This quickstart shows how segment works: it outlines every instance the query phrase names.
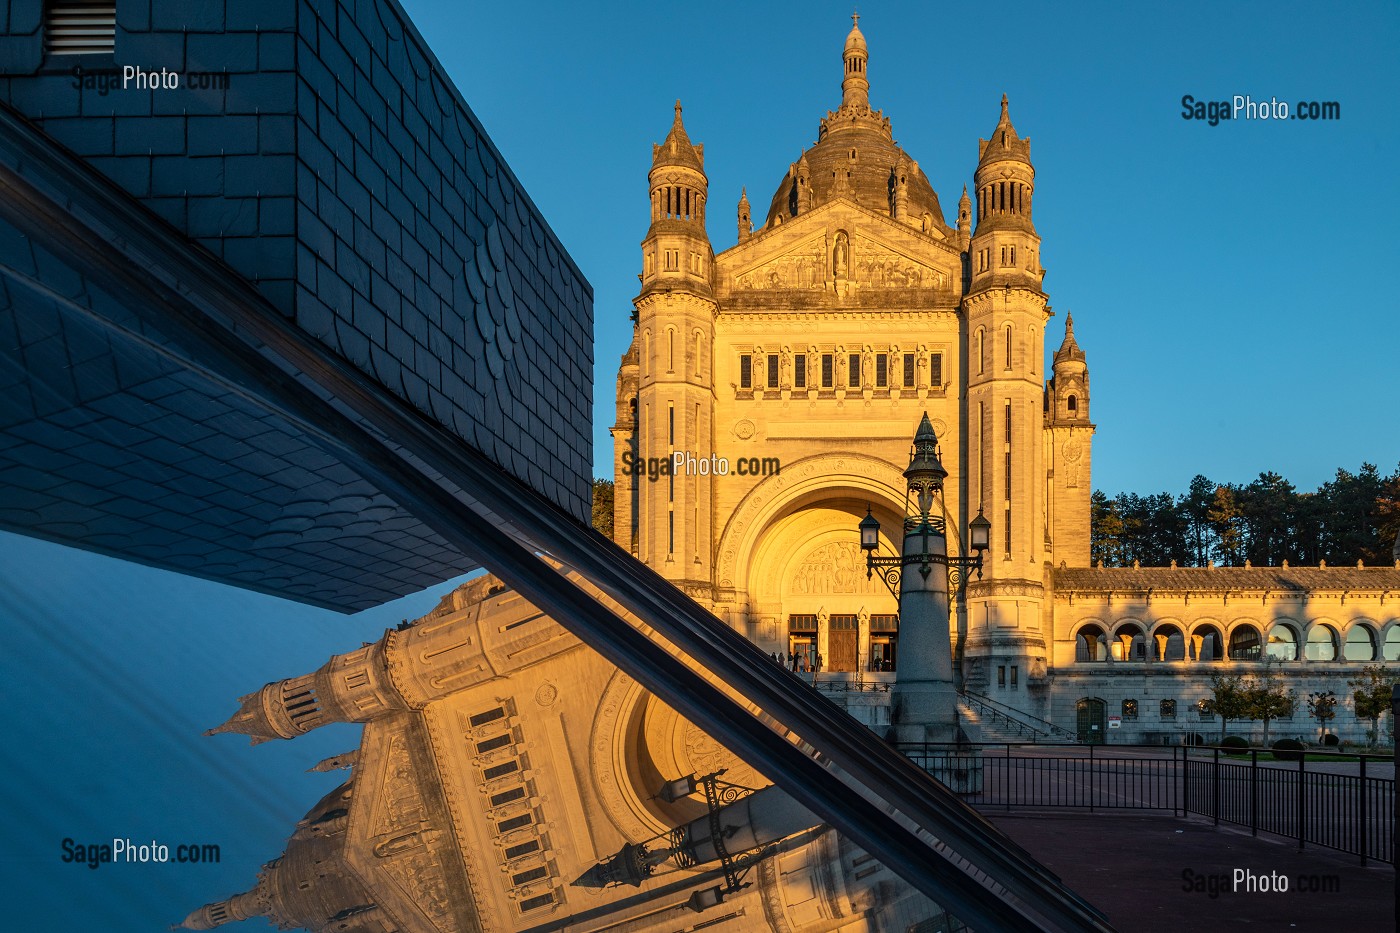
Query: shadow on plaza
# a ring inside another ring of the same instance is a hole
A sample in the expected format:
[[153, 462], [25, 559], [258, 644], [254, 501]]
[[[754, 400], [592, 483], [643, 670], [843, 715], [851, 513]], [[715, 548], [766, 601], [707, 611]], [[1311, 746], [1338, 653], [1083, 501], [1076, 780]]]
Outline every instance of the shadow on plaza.
[[[1106, 915], [1115, 928], [1126, 933], [1233, 929], [1387, 931], [1395, 929], [1395, 871], [1387, 864], [1361, 867], [1355, 857], [1319, 848], [1298, 849], [1293, 842], [1213, 825], [1208, 818], [1157, 813], [1103, 813], [1024, 811], [1012, 813], [986, 812], [987, 818]], [[1287, 893], [1235, 893], [1231, 888], [1236, 868], [1257, 876], [1280, 874], [1289, 880]], [[1213, 898], [1207, 889], [1211, 875], [1219, 878]]]

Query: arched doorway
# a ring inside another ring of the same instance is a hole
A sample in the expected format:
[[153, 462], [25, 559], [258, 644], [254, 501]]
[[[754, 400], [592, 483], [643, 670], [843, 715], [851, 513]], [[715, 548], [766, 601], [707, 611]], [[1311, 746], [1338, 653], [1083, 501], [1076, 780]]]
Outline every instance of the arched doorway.
[[1085, 698], [1077, 700], [1076, 709], [1077, 731], [1079, 742], [1097, 744], [1105, 742], [1106, 718], [1106, 704], [1102, 698]]

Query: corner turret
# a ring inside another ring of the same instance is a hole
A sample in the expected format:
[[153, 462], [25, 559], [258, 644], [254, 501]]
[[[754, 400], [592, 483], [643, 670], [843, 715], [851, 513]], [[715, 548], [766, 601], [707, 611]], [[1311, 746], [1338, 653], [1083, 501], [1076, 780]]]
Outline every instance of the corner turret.
[[649, 177], [651, 208], [651, 224], [643, 244], [642, 294], [679, 288], [694, 290], [709, 295], [713, 254], [705, 229], [705, 209], [708, 191], [708, 180], [703, 167], [703, 144], [692, 144], [683, 124], [681, 103], [675, 103], [673, 124], [662, 144], [653, 146], [653, 159]]

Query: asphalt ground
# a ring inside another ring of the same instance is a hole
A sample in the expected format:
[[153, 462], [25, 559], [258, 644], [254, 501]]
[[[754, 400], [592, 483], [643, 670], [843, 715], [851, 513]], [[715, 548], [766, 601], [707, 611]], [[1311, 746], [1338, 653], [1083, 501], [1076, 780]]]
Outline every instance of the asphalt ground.
[[1162, 814], [1024, 812], [984, 814], [1072, 889], [1106, 914], [1121, 933], [1159, 933], [1186, 931], [1325, 931], [1329, 933], [1366, 933], [1395, 930], [1395, 872], [1390, 865], [1372, 863], [1362, 868], [1357, 857], [1310, 846], [1299, 852], [1295, 842], [1212, 825], [1209, 819]]

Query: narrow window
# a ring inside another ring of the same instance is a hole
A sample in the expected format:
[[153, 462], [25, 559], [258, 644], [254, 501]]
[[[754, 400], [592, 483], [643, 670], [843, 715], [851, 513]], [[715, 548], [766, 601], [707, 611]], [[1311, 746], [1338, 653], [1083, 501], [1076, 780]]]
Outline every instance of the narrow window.
[[779, 357], [775, 354], [770, 354], [767, 358], [767, 371], [766, 376], [768, 389], [776, 389], [779, 385], [779, 370], [778, 365]]
[[911, 353], [905, 353], [903, 359], [903, 386], [906, 388], [913, 388], [915, 380], [915, 354]]
[[674, 372], [674, 339], [675, 333], [673, 329], [668, 328], [667, 332], [668, 372]]
[[875, 378], [877, 387], [882, 388], [887, 387], [888, 381], [888, 354], [880, 353], [876, 355], [876, 371]]
[[675, 442], [675, 411], [674, 404], [668, 404], [668, 443], [670, 447], [674, 448]]
[[497, 822], [497, 832], [504, 833], [529, 825], [533, 822], [533, 816], [528, 813]]
[[822, 354], [821, 363], [822, 370], [821, 375], [821, 387], [825, 389], [829, 389], [833, 387], [834, 375], [834, 365], [833, 354]]
[[512, 738], [509, 733], [498, 736], [475, 743], [478, 754], [484, 754], [491, 751], [505, 747], [511, 744]]
[[1069, 395], [1067, 401], [1067, 408], [1070, 413], [1074, 413], [1077, 412], [1077, 399], [1075, 395]]
[[538, 866], [512, 875], [512, 885], [520, 885], [544, 878], [548, 876], [548, 869], [543, 866]]
[[1019, 670], [1018, 666], [1011, 666], [1010, 671], [1010, 686], [1013, 690], [1018, 688], [1019, 674]]
[[496, 707], [496, 708], [477, 714], [471, 716], [468, 723], [473, 727], [477, 727], [504, 718], [506, 714], [503, 707]]
[[848, 367], [848, 386], [852, 388], [858, 388], [861, 384], [860, 364], [861, 362], [859, 354], [853, 353], [849, 354]]
[[1012, 369], [1013, 344], [1013, 337], [1012, 328], [1009, 324], [1004, 328], [1005, 346], [1005, 369]]
[[518, 771], [520, 766], [518, 760], [513, 760], [483, 770], [483, 775], [486, 780], [492, 780]]
[[540, 842], [537, 840], [530, 840], [513, 846], [507, 847], [504, 851], [505, 858], [508, 860], [521, 857], [540, 850]]
[[740, 389], [752, 389], [752, 354], [741, 354], [740, 359]]
[[552, 892], [545, 892], [545, 893], [532, 897], [524, 899], [519, 902], [519, 908], [522, 913], [550, 905], [555, 903], [555, 894]]
[[794, 360], [794, 386], [797, 388], [806, 388], [806, 372], [807, 356], [804, 354], [797, 354]]
[[500, 806], [526, 797], [526, 791], [524, 787], [517, 787], [506, 791], [492, 795], [489, 800], [492, 807]]
[[997, 669], [997, 686], [1004, 688], [1006, 685], [1006, 666], [1000, 664]]
[[674, 530], [675, 518], [674, 511], [668, 512], [668, 553], [674, 554]]
[[930, 386], [936, 388], [941, 388], [943, 381], [943, 376], [942, 365], [943, 359], [941, 353], [932, 353], [930, 356]]

